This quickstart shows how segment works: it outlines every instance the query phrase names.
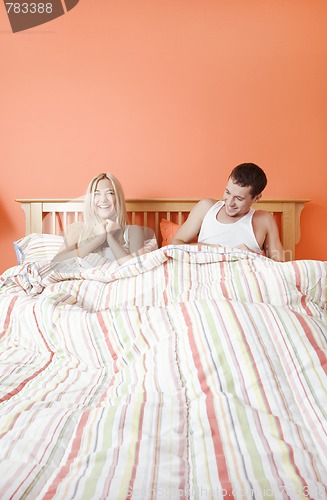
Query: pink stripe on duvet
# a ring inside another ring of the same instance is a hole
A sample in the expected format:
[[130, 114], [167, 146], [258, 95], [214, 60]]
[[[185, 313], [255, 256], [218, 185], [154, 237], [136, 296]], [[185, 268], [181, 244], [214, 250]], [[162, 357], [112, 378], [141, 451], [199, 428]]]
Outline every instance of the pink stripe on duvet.
[[232, 485], [229, 478], [226, 462], [218, 425], [217, 422], [213, 403], [214, 397], [209, 387], [206, 382], [206, 378], [202, 366], [199, 362], [200, 358], [198, 354], [191, 320], [185, 304], [180, 305], [188, 331], [189, 340], [195, 365], [199, 374], [198, 379], [202, 389], [206, 397], [206, 408], [212, 437], [212, 441], [214, 446], [216, 459], [217, 473], [221, 479], [221, 483], [225, 489], [229, 492], [228, 498], [234, 498], [232, 491]]
[[13, 296], [15, 297], [11, 300], [7, 310], [6, 318], [5, 318], [3, 331], [0, 334], [0, 338], [6, 333], [9, 325], [12, 311], [16, 301], [18, 298], [18, 296]]
[[43, 498], [46, 499], [52, 499], [55, 495], [60, 484], [69, 473], [70, 468], [71, 464], [78, 455], [81, 446], [81, 442], [83, 435], [83, 430], [87, 423], [90, 413], [89, 411], [85, 411], [82, 415], [78, 425], [76, 429], [76, 433], [74, 439], [72, 443], [72, 447], [69, 455], [64, 466], [60, 469], [55, 479]]
[[38, 331], [43, 341], [46, 348], [50, 355], [48, 362], [44, 365], [32, 375], [28, 377], [23, 381], [15, 388], [0, 399], [0, 403], [4, 402], [9, 400], [23, 390], [28, 383], [35, 378], [47, 368], [52, 362], [54, 356], [54, 352], [50, 349], [40, 329], [39, 324], [36, 317], [35, 311], [35, 307], [33, 307], [33, 315], [35, 319], [35, 323]]

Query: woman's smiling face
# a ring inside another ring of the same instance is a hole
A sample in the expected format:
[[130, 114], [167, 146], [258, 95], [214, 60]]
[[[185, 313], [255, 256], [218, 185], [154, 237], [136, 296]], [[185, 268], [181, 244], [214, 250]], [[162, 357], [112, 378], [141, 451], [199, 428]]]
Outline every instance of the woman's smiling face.
[[114, 188], [112, 183], [107, 177], [98, 181], [96, 188], [94, 192], [94, 205], [96, 214], [103, 220], [116, 218], [116, 198]]

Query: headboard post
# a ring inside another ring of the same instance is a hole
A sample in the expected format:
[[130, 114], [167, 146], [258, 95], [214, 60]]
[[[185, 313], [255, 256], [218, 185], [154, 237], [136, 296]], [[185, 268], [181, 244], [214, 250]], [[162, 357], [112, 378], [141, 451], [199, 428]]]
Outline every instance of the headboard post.
[[43, 205], [42, 201], [34, 200], [19, 200], [23, 209], [25, 213], [25, 227], [26, 235], [33, 233], [43, 233]]
[[286, 255], [287, 260], [293, 260], [295, 253], [295, 246], [296, 242], [295, 237], [296, 232], [295, 229], [295, 206], [284, 203], [283, 206], [283, 215], [281, 223], [281, 238], [283, 242], [284, 249], [288, 252], [290, 252], [290, 255]]

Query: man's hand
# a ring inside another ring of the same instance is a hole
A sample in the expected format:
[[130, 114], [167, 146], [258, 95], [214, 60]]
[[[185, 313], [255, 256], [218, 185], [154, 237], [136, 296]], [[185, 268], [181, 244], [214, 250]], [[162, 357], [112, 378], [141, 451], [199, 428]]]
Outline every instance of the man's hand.
[[244, 244], [239, 244], [241, 245], [237, 245], [235, 248], [246, 251], [251, 252], [257, 254], [259, 253], [257, 252], [256, 252]]

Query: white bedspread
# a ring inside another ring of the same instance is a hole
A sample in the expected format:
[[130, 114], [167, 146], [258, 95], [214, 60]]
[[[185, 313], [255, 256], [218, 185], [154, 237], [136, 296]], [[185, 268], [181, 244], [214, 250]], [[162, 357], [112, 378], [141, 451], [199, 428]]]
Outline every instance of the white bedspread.
[[21, 265], [8, 270], [0, 278], [0, 499], [97, 499], [257, 498], [326, 498], [326, 462], [326, 415], [327, 263], [316, 261], [299, 261], [279, 263], [248, 253], [185, 245], [169, 246], [122, 264], [101, 262], [94, 266], [94, 256], [55, 267], [49, 262]]

